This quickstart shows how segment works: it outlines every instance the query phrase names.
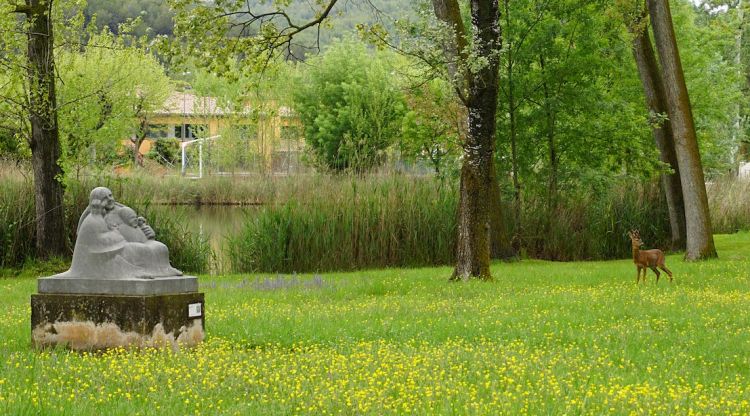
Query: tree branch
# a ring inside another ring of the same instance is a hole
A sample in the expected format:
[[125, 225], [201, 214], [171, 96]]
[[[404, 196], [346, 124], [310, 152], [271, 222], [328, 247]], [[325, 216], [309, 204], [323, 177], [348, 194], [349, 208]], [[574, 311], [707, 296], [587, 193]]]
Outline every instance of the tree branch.
[[449, 75], [452, 79], [457, 93], [462, 101], [466, 102], [466, 92], [470, 84], [469, 74], [461, 68], [459, 64], [468, 60], [468, 45], [466, 32], [461, 15], [459, 6], [457, 0], [432, 0], [434, 12], [436, 17], [450, 28], [453, 34], [451, 42], [444, 45], [444, 50], [447, 58]]

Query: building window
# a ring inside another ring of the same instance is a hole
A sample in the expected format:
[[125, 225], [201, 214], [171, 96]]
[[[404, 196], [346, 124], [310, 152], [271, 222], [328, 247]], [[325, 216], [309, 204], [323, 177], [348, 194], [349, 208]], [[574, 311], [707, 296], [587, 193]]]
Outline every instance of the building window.
[[188, 133], [190, 124], [179, 124], [174, 126], [174, 137], [180, 139], [184, 139], [190, 136], [187, 136], [187, 131]]
[[148, 125], [147, 136], [149, 139], [156, 140], [165, 138], [169, 137], [169, 126], [162, 124]]
[[208, 137], [208, 125], [202, 124], [179, 124], [174, 126], [174, 137], [184, 140], [190, 140], [198, 138], [204, 138]]

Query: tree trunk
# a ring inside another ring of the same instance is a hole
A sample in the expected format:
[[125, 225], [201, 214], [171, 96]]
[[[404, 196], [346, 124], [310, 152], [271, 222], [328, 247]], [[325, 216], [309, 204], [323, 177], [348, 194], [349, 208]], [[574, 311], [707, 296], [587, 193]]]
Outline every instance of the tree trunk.
[[685, 206], [686, 226], [686, 260], [695, 260], [717, 256], [714, 244], [704, 177], [690, 103], [675, 37], [668, 0], [648, 0], [650, 16], [662, 71], [668, 112], [674, 136], [676, 154], [679, 168]]
[[147, 134], [148, 124], [148, 120], [145, 116], [141, 116], [137, 130], [131, 138], [133, 156], [134, 167], [143, 167], [143, 156], [140, 152], [140, 148], [145, 140]]
[[490, 190], [493, 183], [493, 159], [495, 139], [495, 117], [498, 93], [498, 52], [500, 40], [498, 21], [498, 0], [471, 0], [472, 23], [474, 27], [474, 49], [481, 56], [487, 58], [487, 64], [471, 74], [467, 104], [469, 112], [468, 119], [468, 136], [464, 145], [464, 158], [461, 174], [460, 197], [456, 265], [453, 279], [467, 279], [471, 277], [486, 279], [491, 277], [489, 268], [490, 252], [490, 210], [493, 204]]
[[29, 23], [28, 34], [28, 70], [31, 135], [30, 142], [35, 189], [36, 237], [37, 255], [41, 258], [47, 258], [51, 256], [63, 256], [69, 254], [66, 243], [64, 224], [63, 189], [61, 178], [63, 173], [59, 163], [61, 152], [56, 109], [55, 76], [53, 53], [53, 37], [51, 16], [52, 0], [27, 0], [25, 11]]
[[[539, 55], [539, 61], [543, 79], [542, 86], [544, 97], [544, 109], [547, 122], [547, 130], [546, 132], [548, 145], [549, 165], [548, 190], [548, 208], [551, 215], [556, 207], [557, 198], [559, 158], [556, 147], [555, 140], [555, 114], [552, 108], [548, 85], [546, 80], [544, 55]], [[550, 220], [553, 218], [550, 216]]]
[[[507, 82], [509, 118], [509, 128], [511, 151], [511, 173], [513, 185], [513, 211], [514, 229], [511, 244], [512, 248], [516, 254], [520, 252], [522, 236], [521, 209], [521, 187], [519, 177], [519, 172], [517, 142], [516, 109], [513, 72], [513, 45], [508, 45], [507, 51], [506, 74], [508, 78]], [[510, 27], [510, 17], [509, 0], [504, 0], [504, 7], [506, 23], [507, 27]]]
[[673, 249], [685, 250], [685, 210], [679, 171], [671, 124], [669, 120], [658, 123], [656, 119], [657, 114], [667, 114], [665, 92], [655, 55], [651, 43], [650, 37], [646, 28], [640, 28], [633, 41], [633, 52], [649, 111], [653, 137], [660, 154], [660, 160], [671, 168], [673, 172], [661, 174], [661, 181], [667, 201], [671, 231], [671, 244]]
[[469, 57], [466, 34], [457, 0], [431, 0], [437, 18], [448, 25], [453, 31], [452, 40], [444, 47], [448, 69], [457, 93], [468, 109], [468, 133], [463, 146], [463, 164], [461, 169], [456, 250], [456, 264], [452, 280], [462, 280], [471, 278], [490, 279], [491, 227], [491, 213], [499, 208], [499, 199], [493, 191], [493, 186], [497, 186], [497, 180], [494, 175], [495, 115], [497, 105], [500, 35], [498, 23], [498, 0], [471, 0], [471, 10], [473, 30], [473, 52], [488, 60], [484, 66], [471, 72], [466, 70]]

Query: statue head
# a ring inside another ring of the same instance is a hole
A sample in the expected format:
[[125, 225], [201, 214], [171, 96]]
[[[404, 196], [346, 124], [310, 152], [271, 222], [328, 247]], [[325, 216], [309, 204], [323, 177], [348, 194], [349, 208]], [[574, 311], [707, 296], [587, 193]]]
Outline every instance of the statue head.
[[132, 227], [139, 227], [140, 223], [139, 218], [135, 211], [128, 207], [122, 207], [116, 211], [122, 221], [126, 224]]
[[97, 187], [92, 190], [90, 194], [90, 205], [95, 201], [99, 201], [107, 212], [112, 210], [115, 206], [115, 201], [112, 194], [111, 190], [105, 187]]
[[96, 215], [100, 215], [104, 216], [106, 213], [103, 202], [98, 199], [94, 199], [90, 201], [90, 210], [91, 214]]

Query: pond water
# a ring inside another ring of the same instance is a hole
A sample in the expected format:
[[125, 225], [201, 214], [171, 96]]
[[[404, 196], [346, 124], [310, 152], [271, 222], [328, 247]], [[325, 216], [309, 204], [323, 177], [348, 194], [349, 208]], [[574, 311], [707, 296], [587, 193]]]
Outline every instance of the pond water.
[[208, 240], [217, 257], [218, 266], [219, 270], [226, 270], [227, 260], [221, 251], [226, 239], [236, 234], [242, 229], [244, 222], [258, 212], [261, 206], [215, 205], [203, 205], [199, 206], [193, 205], [161, 205], [150, 208], [160, 214], [169, 216], [176, 219], [187, 226], [188, 230], [197, 234], [205, 236]]

